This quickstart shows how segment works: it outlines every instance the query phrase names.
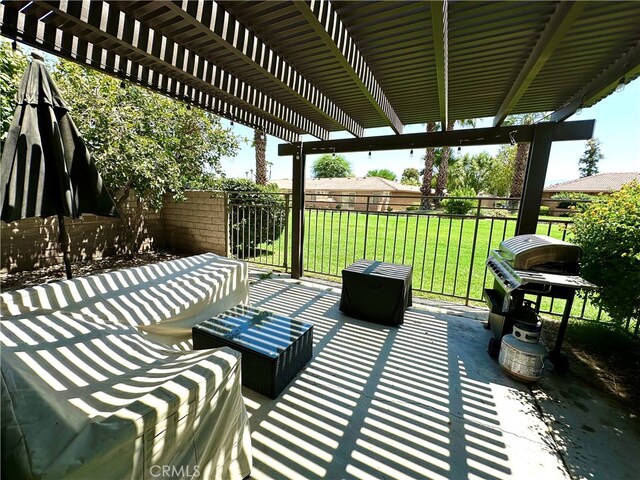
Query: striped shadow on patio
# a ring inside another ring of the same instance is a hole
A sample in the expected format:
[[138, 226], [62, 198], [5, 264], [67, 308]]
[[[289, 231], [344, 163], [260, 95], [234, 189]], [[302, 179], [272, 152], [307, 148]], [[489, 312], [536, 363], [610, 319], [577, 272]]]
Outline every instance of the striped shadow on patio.
[[339, 294], [325, 286], [304, 284], [288, 279], [266, 279], [251, 285], [252, 305], [314, 323], [314, 359], [275, 401], [244, 388], [244, 394], [251, 421], [254, 464], [251, 479], [428, 478], [438, 479], [453, 478], [567, 478], [564, 466], [549, 445], [546, 427], [537, 414], [527, 388], [510, 380], [485, 353], [489, 335], [479, 320], [429, 311], [422, 307], [409, 308], [402, 327], [389, 327], [351, 319], [338, 310]]

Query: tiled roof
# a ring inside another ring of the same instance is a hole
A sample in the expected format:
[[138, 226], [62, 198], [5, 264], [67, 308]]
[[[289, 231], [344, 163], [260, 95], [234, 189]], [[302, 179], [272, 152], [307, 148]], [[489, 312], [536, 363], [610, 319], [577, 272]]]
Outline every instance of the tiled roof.
[[603, 173], [555, 184], [544, 188], [544, 192], [581, 192], [585, 193], [606, 192], [611, 192], [618, 191], [624, 185], [634, 180], [640, 181], [640, 172], [625, 172], [621, 173]]
[[[404, 185], [398, 182], [376, 177], [349, 177], [345, 178], [314, 178], [305, 180], [305, 191], [321, 190], [328, 191], [343, 191], [347, 192], [366, 191], [368, 192], [373, 191], [377, 192], [386, 191], [411, 192], [419, 193], [421, 189], [417, 186]], [[288, 179], [278, 179], [269, 181], [277, 185], [282, 190], [292, 190], [292, 180]]]

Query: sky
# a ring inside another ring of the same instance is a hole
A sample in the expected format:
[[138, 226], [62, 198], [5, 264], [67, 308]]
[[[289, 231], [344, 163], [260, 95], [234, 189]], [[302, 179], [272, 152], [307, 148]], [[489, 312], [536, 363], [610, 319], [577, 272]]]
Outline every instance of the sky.
[[[604, 158], [598, 165], [600, 172], [640, 172], [640, 78], [625, 86], [623, 91], [616, 92], [590, 108], [584, 109], [578, 114], [571, 117], [566, 121], [596, 119], [594, 135], [601, 143], [601, 148]], [[424, 152], [416, 150], [412, 158], [409, 150], [403, 151], [374, 151], [369, 159], [368, 152], [348, 153], [344, 157], [349, 161], [356, 176], [364, 176], [368, 170], [386, 168], [394, 172], [400, 178], [403, 170], [408, 167], [423, 168], [421, 157]], [[545, 184], [548, 185], [579, 178], [578, 162], [585, 149], [585, 141], [553, 142]], [[243, 145], [236, 158], [222, 158], [222, 166], [226, 176], [246, 178], [255, 168], [255, 154], [250, 142], [253, 137], [253, 130], [236, 123], [233, 127], [235, 133], [250, 140]], [[290, 156], [278, 157], [277, 146], [283, 140], [267, 135], [267, 161], [272, 162], [270, 180], [292, 178], [292, 160]], [[463, 147], [460, 153], [477, 153], [484, 151], [495, 154], [500, 146], [481, 146], [479, 147]], [[393, 133], [390, 127], [366, 130], [366, 136], [389, 135]], [[424, 126], [419, 124], [406, 126], [404, 133], [424, 132]], [[478, 128], [491, 126], [492, 118], [479, 119], [476, 124]], [[308, 155], [307, 160], [307, 177], [310, 177], [310, 168], [317, 155]], [[331, 139], [352, 137], [347, 132], [336, 132], [331, 135]], [[302, 141], [315, 141], [315, 137], [305, 136]], [[223, 124], [230, 126], [228, 121], [223, 120]]]

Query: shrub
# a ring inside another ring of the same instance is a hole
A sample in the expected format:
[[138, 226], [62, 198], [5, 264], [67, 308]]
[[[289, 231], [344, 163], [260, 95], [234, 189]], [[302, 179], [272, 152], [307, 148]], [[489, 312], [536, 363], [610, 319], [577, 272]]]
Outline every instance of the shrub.
[[[457, 214], [464, 215], [470, 212], [477, 204], [477, 200], [475, 200], [476, 194], [474, 190], [469, 188], [462, 188], [460, 189], [456, 189], [451, 192], [450, 197], [445, 198], [441, 203], [445, 211], [450, 214]], [[460, 197], [475, 197], [473, 198], [458, 198]]]
[[583, 213], [589, 206], [590, 202], [598, 198], [597, 196], [579, 192], [565, 192], [552, 195], [550, 199], [559, 200], [558, 208], [569, 209], [573, 209]]
[[509, 211], [509, 210], [502, 208], [496, 208], [492, 209], [484, 208], [481, 211], [481, 215], [487, 217], [493, 217], [504, 218], [513, 217], [513, 216]]
[[601, 287], [597, 294], [590, 293], [595, 303], [601, 306], [618, 325], [628, 318], [640, 318], [640, 240], [640, 183], [634, 181], [612, 195], [603, 197], [595, 201], [583, 212], [575, 216], [572, 229], [575, 243], [582, 247], [581, 272], [583, 277]]
[[545, 216], [549, 215], [550, 209], [550, 207], [548, 206], [540, 206], [539, 215], [544, 216]]
[[268, 245], [279, 239], [283, 231], [287, 214], [284, 197], [278, 194], [278, 187], [273, 184], [263, 186], [249, 180], [223, 178], [212, 182], [212, 188], [228, 192], [230, 206], [229, 227], [231, 252], [240, 257], [245, 257], [254, 252], [257, 246], [264, 243]]

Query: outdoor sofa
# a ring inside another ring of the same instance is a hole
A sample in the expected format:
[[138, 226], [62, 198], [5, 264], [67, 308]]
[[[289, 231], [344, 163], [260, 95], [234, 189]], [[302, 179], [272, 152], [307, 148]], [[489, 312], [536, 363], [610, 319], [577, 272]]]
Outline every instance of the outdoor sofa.
[[174, 478], [243, 478], [249, 475], [252, 461], [248, 418], [241, 391], [239, 354], [228, 348], [195, 351], [190, 348], [192, 326], [240, 303], [248, 303], [248, 269], [245, 263], [209, 254], [202, 255], [39, 286], [1, 294], [2, 440], [2, 479], [54, 478], [103, 479]]

